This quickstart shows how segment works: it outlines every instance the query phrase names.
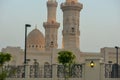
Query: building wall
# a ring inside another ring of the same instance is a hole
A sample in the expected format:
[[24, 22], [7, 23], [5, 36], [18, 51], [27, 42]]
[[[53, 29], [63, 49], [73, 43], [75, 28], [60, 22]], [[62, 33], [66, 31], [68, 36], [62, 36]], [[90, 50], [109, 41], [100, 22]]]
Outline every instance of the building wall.
[[[113, 62], [111, 63], [116, 63], [116, 49], [115, 48], [107, 47], [103, 47], [105, 48], [101, 48], [101, 54], [104, 59], [104, 62], [107, 63], [111, 61]], [[118, 56], [119, 54], [118, 58], [120, 58], [120, 47], [118, 50]], [[120, 60], [120, 59], [118, 59], [119, 61], [118, 61], [120, 65]]]
[[[104, 62], [107, 63], [111, 61], [113, 62], [111, 63], [116, 63], [116, 49], [114, 48], [102, 48], [100, 53], [98, 53], [90, 52], [92, 53], [88, 52], [80, 52], [80, 50], [78, 49], [71, 49], [73, 50], [69, 49], [53, 49], [55, 48], [51, 49], [50, 51], [28, 51], [27, 54], [27, 59], [28, 59], [32, 60], [30, 62], [31, 64], [34, 60], [35, 59], [42, 65], [46, 62], [50, 63], [48, 64], [54, 63], [52, 64], [57, 63], [58, 63], [57, 58], [58, 54], [56, 54], [60, 51], [66, 50], [70, 51], [74, 53], [76, 57], [76, 62], [79, 63], [84, 63], [85, 61], [85, 59], [91, 59], [98, 58], [103, 59]], [[3, 52], [10, 53], [12, 56], [12, 60], [8, 63], [11, 64], [18, 65], [23, 64], [24, 60], [24, 51], [19, 47], [5, 47], [7, 48], [3, 48], [2, 51]], [[118, 51], [119, 57], [117, 58], [120, 58], [120, 48]], [[117, 60], [119, 60], [118, 62], [120, 63], [120, 59]]]
[[23, 57], [24, 53], [24, 51], [19, 47], [13, 47], [9, 46], [7, 47], [2, 49], [2, 52], [11, 54], [12, 56], [12, 58], [10, 62], [6, 63], [7, 64], [15, 65], [19, 65], [23, 64], [24, 58], [23, 60], [24, 55]]

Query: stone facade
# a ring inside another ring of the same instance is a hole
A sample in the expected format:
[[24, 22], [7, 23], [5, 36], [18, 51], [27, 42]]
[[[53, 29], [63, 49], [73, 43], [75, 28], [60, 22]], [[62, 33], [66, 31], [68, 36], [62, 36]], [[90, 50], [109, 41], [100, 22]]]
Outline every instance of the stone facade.
[[[115, 48], [109, 47], [103, 47], [105, 48], [101, 48], [101, 53], [105, 63], [116, 63], [116, 52], [117, 52]], [[118, 58], [120, 58], [120, 47], [118, 50]], [[120, 64], [120, 59], [118, 59], [118, 63]]]

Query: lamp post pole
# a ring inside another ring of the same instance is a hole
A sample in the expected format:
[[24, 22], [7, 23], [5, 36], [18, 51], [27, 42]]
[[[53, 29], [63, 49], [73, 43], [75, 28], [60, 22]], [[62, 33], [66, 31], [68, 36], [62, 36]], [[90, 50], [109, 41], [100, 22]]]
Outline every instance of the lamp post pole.
[[115, 46], [116, 50], [116, 61], [117, 67], [116, 72], [116, 76], [118, 79], [118, 71], [119, 73], [118, 68], [118, 51], [119, 47], [117, 46]]
[[25, 24], [25, 44], [24, 57], [24, 64], [26, 64], [26, 53], [27, 41], [27, 27], [31, 27], [31, 25], [29, 24]]
[[31, 25], [29, 24], [25, 24], [25, 43], [24, 56], [24, 66], [25, 64], [24, 69], [24, 79], [26, 76], [26, 65], [27, 61], [26, 56], [26, 52], [27, 48], [26, 50], [27, 46], [27, 27], [31, 27]]

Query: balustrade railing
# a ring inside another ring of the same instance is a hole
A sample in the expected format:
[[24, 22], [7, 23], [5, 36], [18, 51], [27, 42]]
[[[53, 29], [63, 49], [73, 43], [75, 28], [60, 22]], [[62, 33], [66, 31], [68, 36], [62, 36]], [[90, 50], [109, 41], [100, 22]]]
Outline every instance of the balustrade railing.
[[[52, 78], [53, 76], [52, 77], [53, 71], [53, 65], [47, 65], [49, 64], [45, 65], [30, 65], [27, 67], [28, 71], [27, 73], [28, 73], [29, 78]], [[56, 71], [58, 79], [59, 78], [64, 78], [66, 76], [70, 76], [72, 78], [82, 78], [82, 65], [80, 64], [76, 64], [72, 66], [69, 68], [69, 71], [65, 71], [66, 68], [62, 65], [57, 65], [57, 69], [56, 70], [58, 71]], [[10, 78], [24, 78], [25, 76], [24, 72], [25, 74], [25, 66], [23, 65], [17, 66], [7, 65], [9, 66], [4, 66], [4, 70], [5, 70], [10, 73], [8, 75], [7, 77]]]
[[105, 64], [105, 78], [111, 78], [112, 68], [112, 64]]
[[[120, 78], [120, 65], [116, 64], [105, 64], [105, 78]], [[118, 68], [118, 69], [117, 70], [117, 68]]]
[[57, 74], [58, 78], [65, 78], [63, 77], [68, 76], [72, 78], [82, 78], [82, 65], [80, 64], [75, 64], [70, 67], [68, 67], [69, 70], [65, 70], [68, 69], [66, 67], [62, 65], [58, 65], [58, 67]]

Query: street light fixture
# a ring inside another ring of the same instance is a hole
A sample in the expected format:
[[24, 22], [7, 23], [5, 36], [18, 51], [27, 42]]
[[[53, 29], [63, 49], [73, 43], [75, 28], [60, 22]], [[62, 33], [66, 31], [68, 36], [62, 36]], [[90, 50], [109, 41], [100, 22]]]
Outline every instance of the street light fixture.
[[117, 46], [115, 46], [116, 50], [116, 62], [118, 65], [118, 51], [119, 47]]
[[24, 64], [26, 64], [26, 53], [27, 41], [27, 27], [31, 27], [31, 25], [29, 24], [25, 24], [25, 44], [24, 57]]
[[116, 76], [118, 79], [118, 71], [119, 73], [118, 68], [119, 67], [118, 60], [118, 51], [119, 47], [117, 46], [115, 46], [116, 50], [116, 65], [117, 63], [116, 70]]
[[96, 65], [95, 64], [92, 60], [90, 63], [90, 67], [92, 68]]

